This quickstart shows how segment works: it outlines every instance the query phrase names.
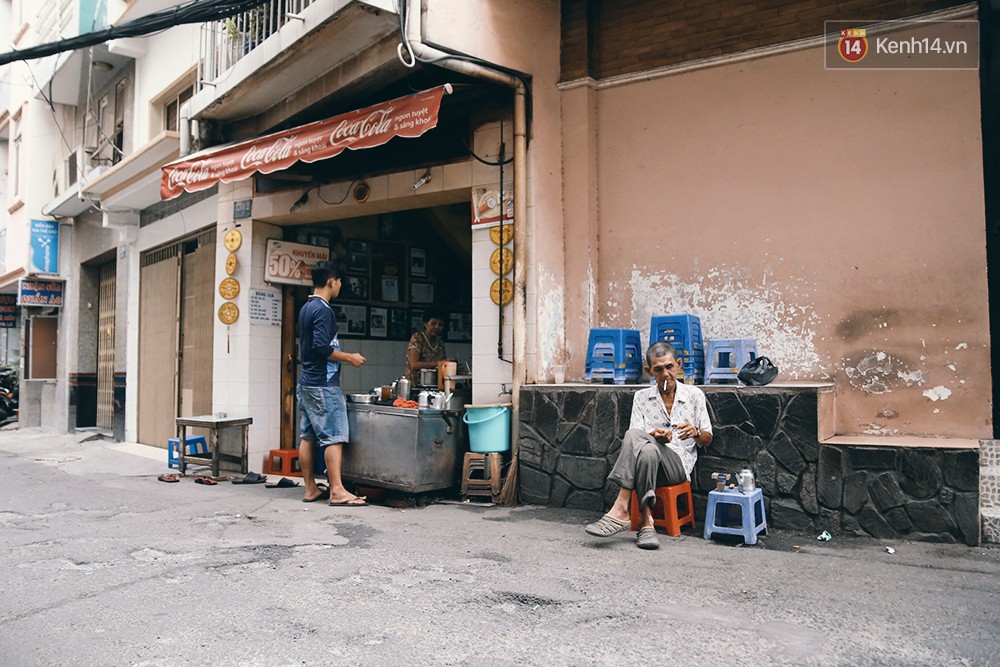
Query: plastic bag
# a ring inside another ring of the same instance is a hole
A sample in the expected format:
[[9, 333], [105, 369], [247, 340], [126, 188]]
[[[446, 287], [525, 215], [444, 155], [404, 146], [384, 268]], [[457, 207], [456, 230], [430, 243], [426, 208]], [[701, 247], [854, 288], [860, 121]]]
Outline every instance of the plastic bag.
[[779, 371], [778, 367], [774, 365], [768, 357], [759, 356], [746, 363], [740, 370], [737, 376], [740, 381], [749, 386], [763, 386], [768, 384], [774, 380]]

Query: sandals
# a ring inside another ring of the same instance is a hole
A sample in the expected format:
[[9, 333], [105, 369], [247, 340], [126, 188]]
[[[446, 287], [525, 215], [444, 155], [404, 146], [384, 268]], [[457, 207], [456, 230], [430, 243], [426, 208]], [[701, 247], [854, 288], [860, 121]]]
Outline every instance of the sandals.
[[160, 475], [159, 475], [157, 479], [162, 482], [172, 483], [176, 483], [180, 481], [178, 474], [165, 473]]
[[250, 472], [240, 479], [232, 479], [230, 483], [237, 484], [252, 484], [265, 483], [267, 480], [267, 476], [259, 474], [255, 472]]
[[195, 483], [205, 485], [216, 485], [218, 484], [217, 480], [211, 477], [205, 476], [196, 476], [194, 479]]
[[597, 521], [586, 526], [586, 532], [591, 535], [601, 537], [609, 537], [621, 532], [628, 530], [631, 522], [618, 520], [607, 513]]
[[659, 548], [659, 541], [654, 527], [648, 526], [638, 529], [636, 543], [640, 549], [654, 550]]
[[286, 477], [282, 477], [277, 483], [273, 484], [265, 484], [265, 488], [289, 488], [298, 486], [298, 483]]

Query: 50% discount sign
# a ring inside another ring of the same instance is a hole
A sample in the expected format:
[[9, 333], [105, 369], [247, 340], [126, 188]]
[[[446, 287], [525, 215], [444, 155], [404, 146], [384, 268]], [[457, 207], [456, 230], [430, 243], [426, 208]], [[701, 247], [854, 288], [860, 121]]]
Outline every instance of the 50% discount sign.
[[311, 286], [311, 267], [320, 262], [328, 262], [330, 254], [329, 248], [281, 241], [273, 239], [269, 239], [266, 246], [265, 267], [265, 281], [269, 283]]

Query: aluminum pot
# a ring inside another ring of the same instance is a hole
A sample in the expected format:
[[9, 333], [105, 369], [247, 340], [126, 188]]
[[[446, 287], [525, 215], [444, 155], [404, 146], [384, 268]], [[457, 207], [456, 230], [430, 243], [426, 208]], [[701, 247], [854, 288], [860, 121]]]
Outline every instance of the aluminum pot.
[[419, 381], [421, 386], [436, 386], [438, 374], [436, 369], [424, 368], [426, 369], [420, 369], [419, 374]]
[[370, 394], [348, 394], [347, 398], [350, 402], [357, 403], [362, 403], [369, 404], [373, 402], [373, 396]]

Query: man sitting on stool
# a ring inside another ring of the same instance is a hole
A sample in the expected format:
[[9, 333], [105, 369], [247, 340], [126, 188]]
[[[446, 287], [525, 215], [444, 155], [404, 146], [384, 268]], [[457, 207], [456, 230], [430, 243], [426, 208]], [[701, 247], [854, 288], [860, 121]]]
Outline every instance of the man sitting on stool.
[[670, 343], [658, 342], [647, 349], [645, 370], [655, 381], [656, 385], [638, 391], [634, 397], [629, 430], [625, 433], [618, 459], [608, 479], [621, 487], [610, 512], [585, 528], [588, 534], [605, 537], [627, 530], [630, 525], [629, 498], [634, 489], [638, 498], [641, 519], [636, 544], [645, 549], [658, 549], [659, 543], [653, 523], [652, 508], [656, 503], [655, 490], [656, 486], [670, 486], [688, 481], [697, 458], [697, 447], [709, 447], [713, 438], [704, 391], [694, 386], [676, 382], [683, 364], [676, 359], [676, 350]]

